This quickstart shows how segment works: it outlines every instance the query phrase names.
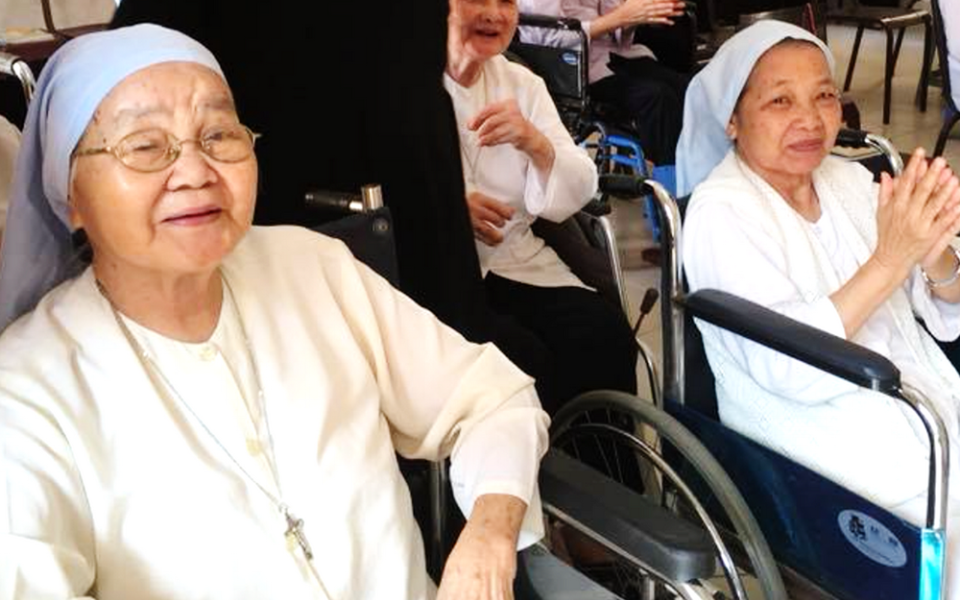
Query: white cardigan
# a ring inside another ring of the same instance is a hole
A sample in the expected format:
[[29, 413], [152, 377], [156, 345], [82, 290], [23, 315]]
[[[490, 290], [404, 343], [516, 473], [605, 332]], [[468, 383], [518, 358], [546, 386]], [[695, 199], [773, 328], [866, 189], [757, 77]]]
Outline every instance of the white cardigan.
[[[531, 381], [491, 345], [472, 345], [355, 260], [340, 242], [294, 227], [254, 228], [222, 265], [259, 368], [283, 501], [302, 519], [314, 553], [315, 576], [299, 549], [284, 540], [285, 522], [275, 506], [240, 471], [176, 397], [151, 379], [119, 328], [90, 271], [50, 292], [33, 312], [14, 323], [0, 338], [0, 600], [62, 600], [80, 596], [111, 600], [167, 600], [171, 598], [385, 600], [430, 598], [433, 589], [425, 572], [422, 542], [394, 453], [433, 460], [452, 453], [451, 475], [457, 500], [468, 514], [477, 495], [495, 492], [516, 495], [530, 504], [521, 543], [530, 543], [540, 535], [541, 515], [535, 489], [538, 460], [546, 445], [546, 416], [539, 407]], [[201, 420], [250, 474], [270, 489], [273, 485], [263, 459], [270, 442], [255, 430], [267, 419], [247, 417], [237, 388], [249, 387], [247, 354], [233, 324], [221, 322], [209, 343], [184, 346], [138, 327], [133, 329]]]
[[[591, 199], [597, 188], [598, 177], [595, 167], [586, 152], [574, 144], [562, 122], [542, 80], [523, 66], [509, 62], [503, 56], [495, 56], [485, 63], [479, 80], [471, 88], [464, 88], [448, 75], [444, 76], [445, 87], [452, 97], [459, 129], [461, 152], [467, 193], [479, 191], [513, 207], [516, 212], [503, 228], [504, 241], [493, 248], [478, 241], [477, 246], [483, 275], [490, 271], [508, 279], [528, 284], [547, 287], [583, 285], [550, 247], [532, 233], [529, 226], [539, 217], [558, 223], [575, 214]], [[528, 156], [508, 144], [479, 148], [475, 132], [467, 130], [466, 124], [487, 104], [515, 98], [522, 113], [553, 145], [555, 157], [551, 172], [546, 178], [537, 170]]]
[[[876, 187], [869, 172], [858, 165], [829, 156], [813, 174], [824, 217], [818, 225], [807, 222], [731, 151], [693, 194], [684, 229], [683, 258], [691, 289], [714, 288], [730, 292], [843, 338], [845, 330], [830, 297], [867, 260], [876, 244]], [[881, 505], [893, 507], [926, 491], [927, 440], [916, 417], [896, 400], [855, 386], [715, 327], [698, 322], [716, 379], [720, 416], [724, 423], [745, 435], [788, 456]], [[942, 339], [955, 339], [960, 333], [960, 307], [933, 299], [917, 271], [868, 321], [852, 341], [890, 358], [900, 368], [903, 379], [930, 395], [945, 416], [953, 443], [957, 444], [957, 409], [960, 378], [930, 337], [916, 324], [914, 313], [924, 319], [933, 333]]]

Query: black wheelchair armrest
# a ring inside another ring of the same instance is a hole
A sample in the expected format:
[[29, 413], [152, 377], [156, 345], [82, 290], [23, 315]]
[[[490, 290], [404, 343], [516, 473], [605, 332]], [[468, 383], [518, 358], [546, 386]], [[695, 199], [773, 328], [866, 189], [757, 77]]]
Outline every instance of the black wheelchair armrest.
[[737, 334], [860, 386], [884, 393], [895, 395], [900, 387], [900, 373], [891, 361], [876, 353], [841, 338], [789, 318], [755, 303], [719, 290], [702, 289], [680, 300], [687, 314]]
[[539, 28], [561, 30], [576, 32], [581, 31], [581, 24], [579, 20], [572, 18], [559, 17], [547, 15], [526, 13], [519, 14], [519, 26], [529, 26]]
[[557, 450], [551, 450], [542, 460], [539, 481], [542, 501], [546, 511], [625, 557], [633, 557], [641, 564], [671, 581], [684, 582], [712, 576], [717, 566], [712, 542], [706, 531], [620, 484], [581, 462]]

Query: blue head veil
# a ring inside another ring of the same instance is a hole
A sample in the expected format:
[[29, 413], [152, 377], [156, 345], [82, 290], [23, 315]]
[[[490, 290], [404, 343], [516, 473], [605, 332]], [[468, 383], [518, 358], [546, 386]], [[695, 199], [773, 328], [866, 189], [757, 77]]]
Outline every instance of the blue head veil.
[[13, 181], [0, 261], [0, 331], [21, 315], [33, 309], [46, 292], [79, 272], [82, 266], [72, 246], [67, 206], [72, 153], [100, 103], [117, 84], [135, 72], [152, 65], [167, 62], [191, 62], [203, 65], [222, 75], [222, 71], [212, 54], [200, 44], [181, 33], [154, 25], [146, 24], [82, 36], [66, 44], [52, 56], [44, 68], [27, 115]]
[[684, 106], [683, 125], [676, 152], [677, 192], [679, 196], [688, 195], [724, 158], [733, 145], [726, 135], [726, 129], [742, 91], [755, 65], [767, 50], [786, 39], [793, 39], [811, 42], [823, 50], [832, 74], [835, 66], [833, 58], [827, 46], [814, 35], [796, 26], [777, 21], [761, 21], [732, 36], [719, 50], [704, 69], [693, 78], [686, 93]]

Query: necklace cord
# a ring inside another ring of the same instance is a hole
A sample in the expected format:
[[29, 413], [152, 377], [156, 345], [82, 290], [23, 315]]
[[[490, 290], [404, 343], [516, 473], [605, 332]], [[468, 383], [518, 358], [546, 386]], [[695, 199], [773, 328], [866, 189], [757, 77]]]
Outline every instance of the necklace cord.
[[[267, 463], [279, 496], [274, 494], [260, 483], [238, 460], [199, 416], [162, 370], [154, 359], [139, 342], [124, 320], [109, 294], [101, 282], [95, 278], [96, 287], [108, 303], [115, 320], [128, 344], [137, 356], [157, 391], [164, 387], [177, 401], [180, 406], [190, 414], [193, 419], [246, 479], [253, 484], [272, 502], [283, 517], [287, 528], [284, 535], [289, 539], [293, 539], [301, 548], [316, 577], [319, 584], [323, 587], [322, 581], [312, 564], [313, 552], [303, 530], [304, 522], [295, 515], [283, 500], [278, 471], [275, 459], [273, 439], [268, 419], [259, 369], [232, 289], [227, 278], [220, 274], [236, 317], [253, 372], [257, 390], [258, 407], [264, 420], [269, 448]], [[242, 387], [236, 379], [236, 374], [231, 373], [242, 395]]]

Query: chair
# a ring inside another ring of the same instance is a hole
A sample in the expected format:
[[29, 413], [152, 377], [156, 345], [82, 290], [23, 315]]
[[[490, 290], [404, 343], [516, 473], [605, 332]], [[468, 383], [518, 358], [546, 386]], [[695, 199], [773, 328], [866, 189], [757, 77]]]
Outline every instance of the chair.
[[[664, 259], [662, 295], [672, 301], [663, 303], [664, 341], [664, 391], [666, 411], [691, 430], [728, 470], [729, 475], [748, 502], [781, 565], [788, 584], [799, 589], [798, 596], [852, 600], [932, 599], [941, 597], [948, 474], [946, 468], [949, 449], [943, 422], [927, 399], [901, 385], [899, 372], [886, 358], [738, 297], [711, 289], [685, 294], [678, 243], [682, 236], [681, 219], [687, 200], [676, 201], [662, 194], [656, 196], [662, 210]], [[873, 505], [814, 472], [724, 427], [719, 421], [713, 380], [693, 318], [715, 325], [852, 382], [898, 399], [925, 424], [931, 450], [926, 526], [918, 528]], [[890, 155], [892, 169], [896, 171], [899, 155]], [[682, 472], [682, 461], [673, 465]]]
[[943, 18], [941, 13], [939, 0], [931, 0], [931, 9], [939, 59], [942, 82], [942, 94], [945, 106], [944, 122], [937, 139], [934, 151], [934, 156], [941, 156], [950, 133], [953, 128], [960, 120], [960, 111], [954, 99], [950, 74], [946, 35]]
[[[903, 9], [895, 7], [873, 6], [861, 5], [858, 0], [851, 0], [850, 4], [827, 12], [827, 20], [834, 23], [852, 25], [857, 28], [853, 47], [843, 87], [844, 92], [849, 91], [864, 29], [882, 30], [886, 36], [884, 84], [883, 124], [888, 124], [890, 120], [891, 88], [896, 65], [905, 32], [908, 27], [923, 25], [924, 29], [924, 53], [916, 96], [916, 100], [922, 112], [926, 112], [927, 100], [927, 91], [933, 54], [932, 21], [930, 13], [924, 10]], [[897, 39], [894, 45], [893, 33], [897, 31]]]

